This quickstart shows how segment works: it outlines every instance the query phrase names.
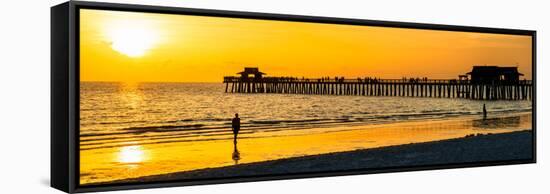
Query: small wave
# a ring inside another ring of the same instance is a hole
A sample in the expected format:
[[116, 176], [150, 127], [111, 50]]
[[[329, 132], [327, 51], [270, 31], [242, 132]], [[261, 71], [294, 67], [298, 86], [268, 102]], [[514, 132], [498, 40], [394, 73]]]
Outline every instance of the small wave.
[[299, 123], [312, 122], [327, 121], [332, 119], [302, 119], [300, 120], [251, 120], [248, 122], [255, 124], [273, 124], [290, 123]]
[[364, 114], [362, 115], [372, 114], [372, 112], [360, 111], [354, 111], [356, 112], [351, 112], [351, 114]]
[[123, 128], [122, 130], [138, 131], [155, 130], [169, 129], [180, 128], [200, 128], [206, 125], [202, 124], [190, 124], [188, 125], [170, 125], [152, 126], [133, 127]]
[[159, 122], [160, 123], [171, 123], [188, 122], [214, 122], [227, 121], [231, 121], [232, 118], [204, 118], [202, 119], [187, 119], [171, 120]]
[[118, 124], [124, 124], [139, 123], [144, 123], [147, 121], [114, 121], [110, 122], [112, 121], [106, 121], [108, 122], [104, 122], [90, 123], [87, 124], [98, 124], [103, 125]]
[[433, 110], [427, 110], [419, 111], [422, 113], [437, 113], [443, 111], [442, 109], [435, 109]]
[[185, 122], [192, 122], [196, 120], [190, 119], [180, 119], [178, 120], [174, 120], [164, 121], [164, 123], [170, 123]]

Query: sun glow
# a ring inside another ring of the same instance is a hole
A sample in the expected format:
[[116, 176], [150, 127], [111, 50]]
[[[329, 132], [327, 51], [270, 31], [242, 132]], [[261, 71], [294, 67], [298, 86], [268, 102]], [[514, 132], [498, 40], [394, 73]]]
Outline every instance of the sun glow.
[[117, 21], [106, 27], [106, 34], [110, 41], [111, 47], [114, 50], [130, 57], [139, 57], [145, 55], [149, 49], [151, 49], [158, 41], [159, 36], [154, 27], [143, 21], [136, 21], [130, 20], [128, 21]]

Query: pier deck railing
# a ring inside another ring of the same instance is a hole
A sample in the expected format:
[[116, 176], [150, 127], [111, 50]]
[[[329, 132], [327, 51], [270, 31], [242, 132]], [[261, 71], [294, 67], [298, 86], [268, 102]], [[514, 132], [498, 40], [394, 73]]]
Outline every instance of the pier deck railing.
[[496, 81], [480, 83], [473, 82], [470, 80], [413, 78], [395, 79], [359, 78], [352, 79], [334, 78], [306, 78], [284, 77], [245, 78], [241, 77], [228, 76], [224, 78], [225, 88], [225, 92], [236, 93], [266, 93], [299, 94], [336, 95], [386, 96], [419, 97], [454, 98], [464, 98], [480, 100], [528, 100], [532, 98], [532, 80], [519, 80], [514, 82], [504, 81]]

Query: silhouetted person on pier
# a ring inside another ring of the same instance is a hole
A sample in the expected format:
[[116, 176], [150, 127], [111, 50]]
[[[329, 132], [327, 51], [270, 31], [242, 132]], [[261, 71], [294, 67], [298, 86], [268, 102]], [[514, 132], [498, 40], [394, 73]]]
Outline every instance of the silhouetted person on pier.
[[487, 117], [487, 113], [486, 106], [487, 105], [483, 104], [483, 119], [485, 120]]
[[234, 142], [236, 145], [237, 140], [237, 136], [239, 132], [240, 128], [240, 118], [238, 117], [238, 113], [236, 113], [235, 116], [236, 117], [232, 119], [232, 128], [234, 135]]

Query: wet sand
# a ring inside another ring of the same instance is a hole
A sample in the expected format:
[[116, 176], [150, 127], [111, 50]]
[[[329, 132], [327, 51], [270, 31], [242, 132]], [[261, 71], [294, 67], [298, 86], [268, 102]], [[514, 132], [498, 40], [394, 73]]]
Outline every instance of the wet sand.
[[447, 164], [528, 159], [532, 159], [532, 130], [495, 134], [478, 135], [452, 139], [429, 142], [358, 150], [291, 158], [237, 165], [227, 167], [213, 168], [151, 176], [101, 183], [99, 184], [142, 182], [199, 179], [240, 177], [311, 172], [326, 172], [342, 170], [367, 169], [374, 169], [379, 168]]
[[[139, 179], [150, 176], [193, 171], [198, 173], [201, 169], [226, 167], [231, 168], [244, 165], [239, 164], [258, 164], [268, 161], [279, 161], [280, 159], [299, 158], [306, 156], [317, 155], [399, 145], [436, 141], [463, 137], [471, 134], [506, 133], [531, 129], [532, 118], [530, 112], [514, 115], [506, 115], [502, 117], [495, 117], [482, 120], [478, 117], [464, 117], [442, 120], [416, 121], [364, 126], [354, 126], [290, 130], [244, 134], [240, 135], [238, 144], [233, 144], [232, 135], [228, 135], [226, 139], [203, 141], [173, 141], [168, 143], [150, 144], [142, 145], [138, 144], [87, 150], [82, 150], [80, 156], [80, 183], [84, 185], [110, 182], [114, 181]], [[462, 161], [459, 157], [445, 157], [440, 159], [434, 157], [431, 162], [450, 162]], [[403, 152], [401, 157], [412, 157], [416, 154]], [[494, 145], [486, 144], [479, 146], [486, 147], [488, 153]], [[507, 154], [496, 149], [493, 154]], [[368, 163], [372, 160], [378, 160], [377, 157], [363, 161]], [[319, 164], [320, 171], [326, 168]], [[389, 163], [393, 165], [402, 165], [399, 163]]]

